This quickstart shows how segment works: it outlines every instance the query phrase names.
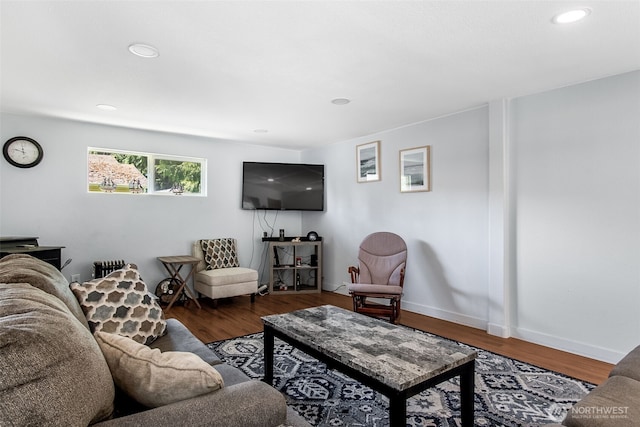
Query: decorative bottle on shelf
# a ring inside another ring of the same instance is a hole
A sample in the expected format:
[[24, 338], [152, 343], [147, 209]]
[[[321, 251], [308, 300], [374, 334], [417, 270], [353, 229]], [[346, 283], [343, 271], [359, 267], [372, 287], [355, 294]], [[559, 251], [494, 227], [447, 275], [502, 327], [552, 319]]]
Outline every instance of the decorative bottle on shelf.
[[295, 289], [298, 290], [299, 290], [300, 286], [300, 275], [298, 272], [296, 275]]

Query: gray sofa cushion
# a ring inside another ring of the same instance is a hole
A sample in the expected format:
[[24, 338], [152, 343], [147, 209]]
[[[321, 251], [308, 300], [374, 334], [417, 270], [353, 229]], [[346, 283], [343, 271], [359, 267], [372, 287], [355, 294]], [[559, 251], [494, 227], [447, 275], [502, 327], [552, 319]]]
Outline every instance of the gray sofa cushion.
[[89, 328], [86, 318], [77, 300], [69, 287], [68, 282], [61, 272], [50, 264], [26, 254], [13, 254], [0, 259], [0, 283], [28, 283], [35, 287], [55, 296], [59, 299], [68, 307], [70, 311], [88, 330]]
[[609, 377], [618, 375], [628, 377], [640, 382], [640, 346], [638, 346], [624, 357], [612, 370]]
[[162, 352], [171, 351], [177, 351], [190, 352], [195, 354], [211, 365], [215, 365], [223, 362], [209, 349], [209, 348], [194, 336], [182, 323], [175, 319], [167, 319], [167, 331], [165, 335], [155, 340], [149, 347], [158, 349]]
[[240, 370], [225, 363], [215, 365], [215, 369], [219, 372], [223, 379], [226, 387], [236, 384], [242, 383], [250, 380], [251, 379]]
[[305, 419], [292, 409], [289, 407], [287, 407], [287, 418], [286, 422], [281, 425], [284, 427], [309, 427], [311, 426]]
[[287, 414], [287, 408], [284, 397], [279, 391], [260, 381], [252, 380], [230, 386], [226, 386], [220, 390], [190, 399], [156, 408], [128, 416], [99, 423], [96, 427], [104, 427], [175, 426], [183, 426], [196, 427], [202, 426], [229, 427], [256, 427], [275, 426], [285, 423]]
[[87, 328], [76, 319], [58, 298], [28, 284], [0, 284], [0, 403], [0, 425], [36, 425], [85, 426], [90, 423], [109, 417], [113, 409], [114, 387], [108, 366], [96, 342]]
[[621, 376], [615, 376], [609, 378], [602, 384], [597, 387], [571, 408], [562, 424], [569, 427], [626, 427], [637, 426], [640, 419], [640, 407], [638, 403], [640, 399], [640, 382]]

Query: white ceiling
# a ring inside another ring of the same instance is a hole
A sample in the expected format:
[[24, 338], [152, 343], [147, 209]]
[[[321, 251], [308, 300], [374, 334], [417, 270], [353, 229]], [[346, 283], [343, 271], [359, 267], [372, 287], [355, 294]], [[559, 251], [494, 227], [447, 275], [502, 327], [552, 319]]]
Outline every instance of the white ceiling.
[[[213, 137], [298, 149], [333, 143], [479, 106], [495, 99], [516, 97], [633, 70], [640, 69], [640, 1], [153, 1], [5, 1], [0, 1], [1, 26], [1, 79], [0, 108], [6, 112], [53, 116], [93, 122]], [[550, 23], [554, 14], [578, 6], [592, 8], [592, 13], [582, 22], [562, 26]], [[143, 59], [129, 53], [128, 46], [135, 42], [153, 45], [161, 52], [157, 59]], [[336, 106], [329, 101], [340, 96], [353, 100], [349, 105]], [[101, 111], [95, 104], [113, 104], [118, 111]]]

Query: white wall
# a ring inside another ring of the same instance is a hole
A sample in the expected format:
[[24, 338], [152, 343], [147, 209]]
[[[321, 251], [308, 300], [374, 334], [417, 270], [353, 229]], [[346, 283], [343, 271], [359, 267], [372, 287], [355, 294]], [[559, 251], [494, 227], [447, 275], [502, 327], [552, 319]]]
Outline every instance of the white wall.
[[[355, 264], [359, 242], [369, 233], [383, 229], [401, 234], [410, 247], [403, 305], [405, 309], [517, 337], [614, 363], [640, 341], [640, 154], [640, 71], [511, 100], [492, 100], [488, 106], [299, 153], [292, 151], [206, 139], [7, 114], [1, 116], [1, 141], [20, 134], [40, 140], [46, 151], [43, 163], [31, 170], [20, 170], [0, 161], [0, 235], [39, 235], [41, 244], [66, 245], [62, 257], [74, 259], [64, 274], [80, 273], [88, 280], [93, 260], [123, 258], [139, 264], [146, 281], [153, 285], [165, 275], [155, 257], [189, 252], [190, 243], [197, 238], [233, 235], [239, 239], [241, 263], [259, 266], [263, 246], [260, 242], [264, 214], [240, 210], [241, 161], [300, 161], [326, 164], [326, 212], [284, 213], [266, 213], [266, 218], [276, 231], [284, 227], [289, 235], [316, 230], [324, 239], [324, 289], [343, 291], [349, 265]], [[150, 197], [87, 194], [85, 177], [87, 145], [208, 158], [208, 198]], [[431, 144], [433, 192], [399, 193], [399, 150]], [[357, 184], [356, 179], [356, 145], [381, 140], [382, 181]]]
[[[485, 329], [496, 335], [516, 337], [615, 363], [640, 340], [640, 176], [640, 71], [515, 99], [492, 101], [489, 106], [304, 152], [301, 159], [327, 164], [327, 212], [320, 214], [303, 214], [302, 230], [316, 229], [325, 239], [325, 289], [337, 289], [347, 278], [347, 266], [356, 262], [357, 246], [364, 236], [376, 230], [389, 230], [404, 236], [410, 247], [403, 308]], [[399, 193], [398, 150], [428, 144], [432, 146], [433, 192], [405, 194]], [[382, 140], [382, 181], [357, 185], [355, 175], [355, 145]]]
[[[403, 308], [483, 328], [486, 324], [488, 273], [488, 116], [488, 109], [485, 107], [309, 151], [303, 152], [303, 161], [324, 163], [326, 168], [327, 207], [324, 213], [304, 213], [302, 230], [314, 230], [324, 237], [324, 288], [334, 290], [348, 280], [347, 267], [357, 262], [357, 247], [367, 234], [377, 231], [390, 231], [401, 235], [408, 244], [408, 257]], [[399, 170], [399, 150], [431, 144], [433, 192], [400, 193]], [[356, 183], [356, 145], [381, 140], [381, 182]]]
[[[37, 236], [41, 245], [64, 245], [63, 261], [72, 257], [72, 263], [63, 270], [66, 277], [79, 272], [83, 280], [90, 280], [93, 260], [123, 259], [137, 264], [145, 280], [152, 289], [166, 274], [156, 256], [189, 254], [192, 242], [199, 238], [234, 237], [238, 239], [240, 263], [258, 268], [264, 245], [260, 242], [264, 225], [265, 214], [240, 209], [241, 197], [242, 161], [299, 161], [300, 153], [296, 151], [261, 147], [224, 141], [34, 117], [2, 114], [0, 135], [3, 142], [14, 136], [29, 136], [40, 142], [45, 151], [43, 162], [30, 170], [11, 167], [5, 160], [0, 160], [0, 236]], [[87, 189], [87, 150], [88, 146], [207, 158], [208, 164], [208, 197], [162, 196], [114, 194], [88, 194]], [[274, 226], [275, 213], [269, 211], [265, 219], [274, 229], [284, 228], [294, 234], [299, 231], [301, 222], [299, 212], [279, 213]]]
[[640, 342], [640, 182], [640, 72], [635, 72], [518, 99], [513, 102], [514, 137], [516, 145], [516, 239], [517, 281], [515, 334], [527, 339], [614, 362]]

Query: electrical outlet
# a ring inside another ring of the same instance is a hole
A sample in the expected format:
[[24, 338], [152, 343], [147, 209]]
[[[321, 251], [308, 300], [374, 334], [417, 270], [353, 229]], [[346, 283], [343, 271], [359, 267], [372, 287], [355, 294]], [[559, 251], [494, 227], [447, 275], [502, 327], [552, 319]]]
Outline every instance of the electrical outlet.
[[71, 282], [80, 282], [80, 274], [72, 274], [71, 277]]

